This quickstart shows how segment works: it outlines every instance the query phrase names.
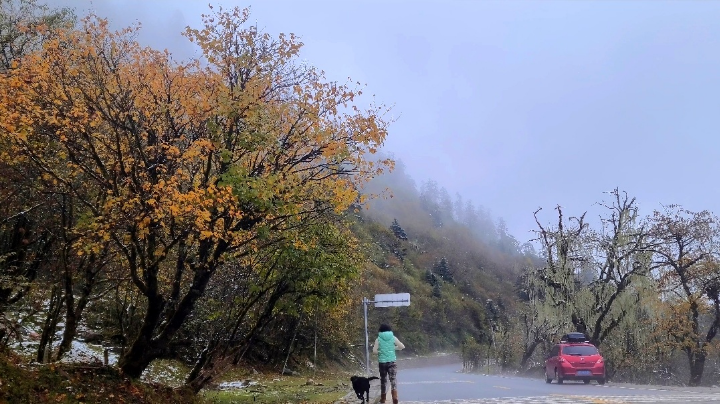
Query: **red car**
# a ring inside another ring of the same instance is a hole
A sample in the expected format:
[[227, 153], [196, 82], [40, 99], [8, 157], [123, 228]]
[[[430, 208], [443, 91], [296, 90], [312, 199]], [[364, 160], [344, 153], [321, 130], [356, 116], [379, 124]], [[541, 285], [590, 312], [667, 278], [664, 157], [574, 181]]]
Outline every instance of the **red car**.
[[591, 380], [595, 380], [601, 385], [605, 384], [606, 379], [604, 359], [594, 345], [590, 344], [582, 333], [569, 333], [564, 336], [560, 343], [553, 346], [549, 356], [545, 362], [545, 375], [546, 383], [551, 383], [554, 378], [558, 384], [562, 384], [564, 380], [581, 380], [587, 385]]

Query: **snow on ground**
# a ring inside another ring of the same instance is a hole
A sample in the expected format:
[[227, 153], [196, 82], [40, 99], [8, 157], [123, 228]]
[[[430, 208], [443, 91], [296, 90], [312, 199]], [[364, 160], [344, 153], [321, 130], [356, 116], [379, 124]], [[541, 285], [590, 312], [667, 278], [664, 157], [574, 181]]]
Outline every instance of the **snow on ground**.
[[254, 385], [258, 384], [258, 382], [249, 380], [244, 380], [240, 381], [224, 382], [218, 385], [219, 390], [231, 390], [242, 389]]
[[[98, 362], [103, 363], [104, 359], [104, 348], [100, 345], [89, 344], [78, 340], [73, 340], [72, 343], [71, 349], [61, 360], [61, 362], [68, 363], [78, 363], [76, 362], [87, 363]], [[108, 364], [113, 365], [117, 363], [118, 355], [108, 351]], [[56, 345], [53, 349], [57, 349]]]
[[[71, 350], [65, 354], [61, 361], [64, 363], [103, 363], [104, 353], [104, 348], [99, 345], [88, 344], [82, 341], [74, 340], [71, 346]], [[36, 356], [39, 342], [35, 341], [24, 341], [10, 344], [10, 348], [17, 353], [23, 356], [34, 358]], [[113, 365], [117, 363], [118, 355], [108, 351], [108, 364]], [[58, 348], [59, 342], [55, 342], [52, 347], [55, 352]]]
[[[72, 341], [71, 350], [62, 357], [61, 362], [66, 363], [104, 364], [104, 351], [108, 349], [108, 365], [116, 366], [119, 360], [119, 355], [116, 347], [107, 347], [100, 344], [90, 343], [76, 339]], [[181, 386], [189, 371], [186, 366], [178, 361], [164, 360], [156, 360], [143, 372], [142, 379], [146, 381], [164, 384], [173, 387]], [[19, 318], [19, 314], [15, 313], [20, 335], [20, 339], [9, 343], [9, 347], [18, 354], [32, 362], [36, 359], [40, 341], [41, 325], [38, 321], [22, 323]], [[56, 353], [62, 338], [65, 326], [64, 322], [59, 322], [56, 326], [53, 337], [52, 352]], [[80, 325], [77, 330], [78, 336], [91, 331]]]
[[152, 362], [148, 368], [143, 373], [141, 377], [142, 380], [147, 382], [163, 384], [172, 387], [178, 387], [183, 384], [189, 372], [189, 369], [179, 361], [175, 360], [158, 359]]
[[22, 356], [30, 357], [34, 357], [36, 355], [39, 343], [31, 341], [21, 341], [19, 342], [17, 341], [9, 344], [10, 349]]

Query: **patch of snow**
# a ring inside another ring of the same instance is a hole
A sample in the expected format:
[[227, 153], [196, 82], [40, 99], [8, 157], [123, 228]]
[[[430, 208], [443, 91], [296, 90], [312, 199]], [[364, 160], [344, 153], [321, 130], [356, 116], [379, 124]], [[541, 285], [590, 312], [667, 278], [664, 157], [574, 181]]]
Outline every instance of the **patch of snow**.
[[14, 342], [8, 345], [11, 349], [18, 354], [24, 356], [34, 357], [37, 352], [38, 347], [40, 342], [28, 341], [21, 341], [19, 342]]
[[219, 390], [229, 390], [242, 389], [254, 385], [258, 384], [258, 382], [249, 380], [244, 380], [240, 381], [224, 382], [218, 385]]
[[[70, 351], [64, 355], [61, 362], [68, 363], [85, 362], [83, 363], [94, 362], [98, 362], [103, 363], [104, 353], [104, 349], [102, 346], [89, 344], [73, 339]], [[117, 363], [118, 359], [118, 355], [108, 351], [108, 364], [113, 365]]]
[[153, 383], [158, 383], [173, 387], [178, 387], [182, 385], [189, 372], [177, 363], [177, 361], [165, 360], [156, 360], [151, 363], [141, 376], [141, 380]]

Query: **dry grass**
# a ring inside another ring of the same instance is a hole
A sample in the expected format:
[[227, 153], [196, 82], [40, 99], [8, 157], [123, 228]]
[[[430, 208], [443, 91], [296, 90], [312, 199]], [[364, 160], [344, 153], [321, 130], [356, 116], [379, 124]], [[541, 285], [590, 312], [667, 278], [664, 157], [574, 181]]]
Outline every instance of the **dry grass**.
[[223, 382], [242, 381], [245, 387], [233, 389], [219, 390], [225, 385], [221, 382], [201, 393], [200, 398], [207, 403], [218, 404], [241, 403], [334, 403], [339, 401], [350, 391], [349, 374], [323, 371], [305, 376], [293, 376], [265, 373], [249, 374], [245, 371], [239, 370], [228, 374], [223, 377]]

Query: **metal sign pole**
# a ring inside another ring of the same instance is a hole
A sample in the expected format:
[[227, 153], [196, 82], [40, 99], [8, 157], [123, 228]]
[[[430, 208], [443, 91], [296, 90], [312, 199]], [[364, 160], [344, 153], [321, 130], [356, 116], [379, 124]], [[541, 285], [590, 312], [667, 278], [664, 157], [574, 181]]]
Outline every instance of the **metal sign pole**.
[[363, 298], [364, 315], [365, 337], [366, 362], [366, 373], [369, 377], [370, 373], [369, 356], [369, 342], [368, 335], [367, 312], [367, 306], [369, 302], [367, 298]]

